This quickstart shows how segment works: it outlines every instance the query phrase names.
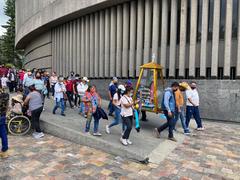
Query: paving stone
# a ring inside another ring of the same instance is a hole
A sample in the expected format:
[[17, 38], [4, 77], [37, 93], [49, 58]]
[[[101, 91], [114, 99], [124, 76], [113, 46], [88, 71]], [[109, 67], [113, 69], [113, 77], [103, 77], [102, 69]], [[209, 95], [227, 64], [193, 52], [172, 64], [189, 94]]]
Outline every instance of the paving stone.
[[207, 122], [207, 131], [200, 133], [196, 132], [197, 136], [187, 137], [183, 144], [179, 144], [176, 149], [171, 152], [160, 164], [155, 164], [151, 163], [147, 165], [140, 164], [120, 157], [116, 157], [107, 153], [91, 148], [60, 139], [47, 134], [44, 138], [37, 141], [30, 136], [17, 137], [13, 136], [9, 136], [10, 152], [10, 157], [6, 159], [0, 159], [0, 180], [17, 179], [65, 179], [69, 180], [78, 179], [143, 179], [150, 179], [195, 180], [228, 179], [239, 180], [240, 174], [240, 132], [240, 126], [233, 124], [226, 124]]

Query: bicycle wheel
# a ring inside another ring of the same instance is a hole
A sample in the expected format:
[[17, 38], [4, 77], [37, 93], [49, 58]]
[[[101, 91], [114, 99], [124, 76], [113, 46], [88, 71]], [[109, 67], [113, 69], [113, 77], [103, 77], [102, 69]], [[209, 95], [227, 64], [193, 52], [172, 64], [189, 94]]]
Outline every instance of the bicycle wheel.
[[31, 123], [29, 119], [25, 116], [17, 116], [13, 117], [10, 121], [9, 119], [8, 125], [8, 128], [9, 132], [13, 135], [19, 135], [17, 136], [24, 135], [29, 131], [31, 127]]

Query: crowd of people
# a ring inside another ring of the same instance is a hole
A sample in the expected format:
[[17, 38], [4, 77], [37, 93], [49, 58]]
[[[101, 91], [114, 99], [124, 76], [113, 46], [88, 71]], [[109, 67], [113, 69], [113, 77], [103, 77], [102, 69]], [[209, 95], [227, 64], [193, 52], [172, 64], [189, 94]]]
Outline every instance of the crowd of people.
[[[106, 119], [110, 116], [114, 116], [114, 120], [106, 126], [105, 130], [107, 134], [111, 134], [111, 127], [121, 124], [121, 133], [120, 142], [125, 146], [131, 145], [130, 136], [133, 124], [134, 118], [133, 110], [136, 104], [140, 103], [139, 99], [133, 101], [133, 95], [134, 91], [132, 82], [129, 80], [124, 84], [120, 84], [117, 77], [113, 77], [108, 87], [109, 103], [108, 109], [109, 111], [108, 116], [102, 108], [102, 100], [96, 86], [90, 83], [88, 77], [82, 77], [78, 74], [71, 72], [68, 77], [58, 76], [54, 71], [50, 77], [50, 73], [46, 71], [34, 69], [24, 69], [18, 70], [14, 68], [7, 68], [2, 65], [0, 68], [0, 86], [1, 100], [0, 107], [1, 111], [0, 126], [0, 134], [2, 141], [2, 157], [8, 148], [7, 138], [4, 124], [6, 123], [6, 112], [9, 111], [8, 105], [9, 97], [8, 93], [18, 93], [12, 97], [11, 111], [17, 114], [27, 113], [31, 118], [34, 131], [32, 135], [37, 139], [44, 137], [40, 124], [40, 118], [41, 114], [44, 110], [44, 106], [45, 98], [53, 99], [55, 103], [52, 112], [55, 116], [60, 108], [60, 116], [66, 116], [65, 110], [68, 102], [70, 108], [77, 108], [80, 115], [86, 118], [85, 133], [90, 135], [90, 128], [92, 120], [94, 125], [92, 135], [97, 136], [101, 136], [99, 129], [99, 123], [101, 118]], [[153, 130], [158, 139], [161, 132], [168, 127], [169, 133], [168, 140], [177, 141], [174, 134], [176, 123], [180, 118], [184, 134], [190, 135], [189, 124], [192, 115], [196, 121], [198, 131], [204, 130], [200, 116], [199, 109], [199, 97], [195, 82], [188, 83], [184, 82], [173, 82], [170, 88], [166, 88], [163, 94], [161, 107], [166, 119], [166, 123]], [[146, 121], [146, 111], [137, 111], [142, 114], [142, 121]], [[186, 115], [185, 112], [185, 105], [186, 107]]]

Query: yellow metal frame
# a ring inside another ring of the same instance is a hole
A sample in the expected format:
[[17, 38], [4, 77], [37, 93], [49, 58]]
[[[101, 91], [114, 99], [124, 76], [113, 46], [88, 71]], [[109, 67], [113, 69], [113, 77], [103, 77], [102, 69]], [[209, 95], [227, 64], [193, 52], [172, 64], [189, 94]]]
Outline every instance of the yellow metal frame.
[[152, 63], [143, 64], [145, 65], [140, 66], [140, 72], [136, 87], [135, 91], [134, 92], [133, 99], [135, 103], [138, 91], [140, 85], [144, 70], [147, 69], [151, 69], [153, 70], [154, 84], [154, 103], [155, 107], [154, 110], [146, 110], [146, 111], [158, 113], [161, 112], [161, 109], [159, 109], [158, 102], [157, 92], [158, 82], [158, 73], [160, 74], [163, 87], [164, 89], [165, 84], [163, 76], [162, 68], [163, 70], [162, 66], [154, 62], [150, 62]]

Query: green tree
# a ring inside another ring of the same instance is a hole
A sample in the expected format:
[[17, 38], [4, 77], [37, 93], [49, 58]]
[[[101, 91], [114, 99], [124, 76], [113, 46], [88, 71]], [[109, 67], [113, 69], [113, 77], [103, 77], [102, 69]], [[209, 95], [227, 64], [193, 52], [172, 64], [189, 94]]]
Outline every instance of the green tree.
[[22, 65], [22, 59], [21, 61], [22, 55], [23, 50], [16, 50], [15, 45], [15, 0], [8, 0], [4, 1], [6, 2], [4, 9], [4, 11], [5, 15], [9, 17], [8, 21], [7, 21], [6, 25], [1, 26], [6, 29], [6, 31], [2, 37], [1, 48], [0, 53], [2, 53], [3, 62], [6, 63], [11, 63], [18, 67], [21, 67]]

